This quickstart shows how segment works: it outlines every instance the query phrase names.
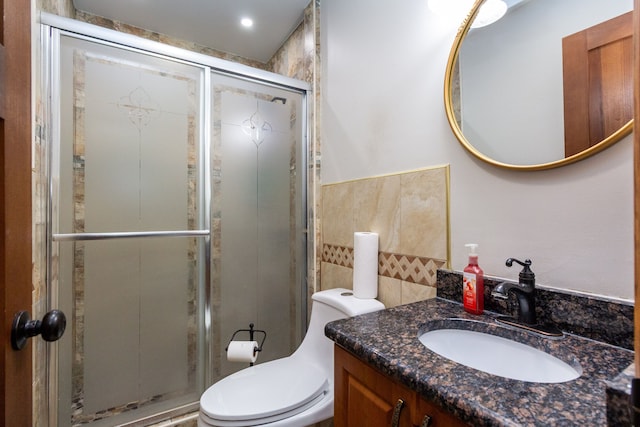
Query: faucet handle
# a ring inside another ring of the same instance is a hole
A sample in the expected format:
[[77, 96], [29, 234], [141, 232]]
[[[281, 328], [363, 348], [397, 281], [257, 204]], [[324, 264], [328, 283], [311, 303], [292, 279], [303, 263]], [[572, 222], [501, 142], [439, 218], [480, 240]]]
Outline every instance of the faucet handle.
[[517, 259], [513, 258], [508, 258], [506, 261], [506, 266], [511, 267], [514, 261], [524, 267], [519, 274], [519, 283], [523, 285], [535, 287], [535, 275], [530, 268], [532, 261], [529, 259], [527, 259], [523, 262]]
[[506, 261], [506, 266], [510, 267], [514, 264], [512, 263], [515, 262], [526, 268], [528, 268], [532, 263], [533, 262], [529, 259], [527, 259], [523, 262], [517, 259], [513, 258], [508, 258]]

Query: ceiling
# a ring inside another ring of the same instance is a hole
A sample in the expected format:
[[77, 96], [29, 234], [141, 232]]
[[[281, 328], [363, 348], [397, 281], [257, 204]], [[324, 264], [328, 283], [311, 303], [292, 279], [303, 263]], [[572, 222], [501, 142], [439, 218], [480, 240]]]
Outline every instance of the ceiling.
[[[275, 53], [302, 20], [304, 10], [311, 0], [73, 0], [75, 8], [89, 13], [192, 42], [218, 50], [266, 63]], [[244, 17], [250, 17], [254, 22], [254, 27], [247, 29], [242, 27], [239, 20]]]

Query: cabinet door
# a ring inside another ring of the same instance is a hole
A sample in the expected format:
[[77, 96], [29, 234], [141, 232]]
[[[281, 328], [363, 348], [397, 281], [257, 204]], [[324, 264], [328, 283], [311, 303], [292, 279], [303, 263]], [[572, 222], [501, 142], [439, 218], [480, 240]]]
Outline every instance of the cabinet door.
[[[346, 351], [336, 345], [335, 350], [335, 380], [334, 427], [389, 427], [393, 425], [405, 427], [412, 426], [411, 414], [415, 411], [416, 397], [415, 393], [395, 383], [385, 376], [363, 363]], [[397, 418], [397, 424], [392, 424], [395, 411]]]
[[334, 427], [460, 427], [468, 425], [432, 402], [423, 399], [415, 392], [397, 383], [358, 359], [350, 353], [339, 346], [335, 346], [335, 388], [334, 411]]

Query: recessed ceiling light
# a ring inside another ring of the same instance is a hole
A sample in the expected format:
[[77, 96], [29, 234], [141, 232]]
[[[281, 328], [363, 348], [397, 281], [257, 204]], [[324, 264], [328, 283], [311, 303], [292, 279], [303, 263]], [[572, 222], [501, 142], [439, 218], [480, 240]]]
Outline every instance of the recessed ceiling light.
[[253, 26], [253, 20], [249, 18], [246, 17], [241, 19], [241, 25], [246, 28], [249, 28]]

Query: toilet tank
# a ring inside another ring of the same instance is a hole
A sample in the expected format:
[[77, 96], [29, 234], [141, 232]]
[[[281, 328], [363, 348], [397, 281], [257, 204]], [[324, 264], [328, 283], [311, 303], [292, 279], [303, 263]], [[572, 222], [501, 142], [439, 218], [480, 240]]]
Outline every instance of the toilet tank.
[[324, 328], [327, 323], [332, 321], [381, 310], [385, 308], [381, 302], [374, 299], [359, 299], [354, 296], [351, 290], [340, 288], [317, 292], [312, 295], [312, 307], [310, 323], [307, 332], [303, 341], [292, 357], [302, 357], [321, 366], [326, 371], [328, 378], [333, 378], [333, 342], [324, 335]]
[[[325, 304], [338, 310], [344, 314], [344, 317], [350, 317], [380, 310], [385, 308], [381, 302], [375, 299], [361, 299], [354, 296], [351, 290], [339, 288], [316, 292], [312, 296], [312, 300]], [[329, 321], [338, 319], [328, 319], [325, 323]]]

